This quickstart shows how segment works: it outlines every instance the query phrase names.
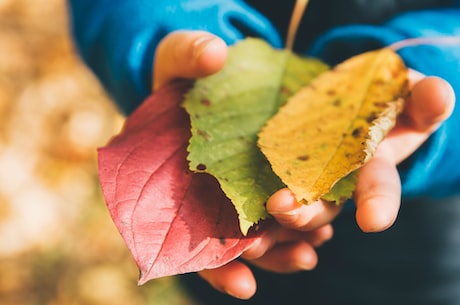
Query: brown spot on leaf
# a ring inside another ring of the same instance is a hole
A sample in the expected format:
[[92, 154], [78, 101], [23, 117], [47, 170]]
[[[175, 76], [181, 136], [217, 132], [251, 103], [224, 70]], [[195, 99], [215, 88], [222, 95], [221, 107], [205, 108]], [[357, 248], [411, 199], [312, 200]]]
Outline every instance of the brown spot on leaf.
[[373, 103], [376, 107], [384, 108], [387, 107], [388, 103], [388, 102], [377, 101]]
[[386, 83], [386, 81], [385, 80], [380, 78], [376, 78], [373, 82], [375, 82], [373, 83], [380, 86], [381, 85], [385, 85]]
[[363, 127], [358, 127], [352, 131], [352, 136], [355, 138], [359, 138], [363, 131]]
[[337, 99], [333, 101], [332, 105], [336, 107], [340, 107], [342, 105], [342, 101], [339, 99]]
[[207, 167], [205, 164], [201, 163], [197, 165], [196, 168], [198, 171], [204, 171], [208, 168]]
[[297, 160], [302, 161], [306, 161], [310, 159], [311, 158], [307, 155], [301, 155], [303, 156], [299, 156], [298, 155]]
[[200, 130], [198, 128], [197, 133], [197, 135], [205, 139], [206, 140], [208, 140], [210, 136], [209, 135], [206, 131]]
[[366, 118], [366, 122], [370, 124], [379, 117], [377, 115], [375, 112], [373, 112], [369, 114]]
[[204, 106], [209, 106], [211, 105], [211, 101], [208, 99], [203, 99], [199, 102]]
[[284, 86], [282, 86], [281, 89], [280, 89], [283, 94], [287, 95], [291, 95], [291, 91], [288, 87]]
[[392, 70], [392, 77], [393, 79], [398, 78], [402, 75], [400, 74], [406, 74], [407, 72], [405, 65], [404, 66], [403, 62], [399, 62], [397, 66], [397, 68]]

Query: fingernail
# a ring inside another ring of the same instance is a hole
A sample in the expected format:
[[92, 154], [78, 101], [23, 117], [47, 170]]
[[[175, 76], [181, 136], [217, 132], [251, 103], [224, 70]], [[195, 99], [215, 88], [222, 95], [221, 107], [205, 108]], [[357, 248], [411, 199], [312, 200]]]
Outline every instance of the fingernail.
[[269, 209], [269, 213], [273, 215], [283, 215], [293, 217], [298, 215], [301, 207], [301, 205], [293, 199], [289, 198], [286, 198], [286, 200], [281, 200], [277, 202], [275, 203], [277, 204], [271, 204]]
[[282, 189], [274, 194], [272, 197], [270, 197], [267, 203], [267, 208], [270, 214], [277, 215], [281, 214], [286, 215], [294, 216], [294, 215], [298, 214], [298, 209], [301, 205], [295, 200], [294, 196], [290, 190], [286, 189]]
[[251, 285], [247, 285], [246, 287], [244, 286], [240, 286], [239, 289], [239, 293], [235, 293], [237, 292], [230, 290], [232, 289], [225, 288], [224, 287], [223, 292], [232, 297], [238, 299], [242, 300], [246, 300], [250, 298], [253, 294]]
[[299, 261], [297, 262], [298, 266], [296, 266], [302, 270], [311, 270], [315, 268], [317, 264], [317, 259], [316, 255], [312, 252], [312, 250], [310, 246], [302, 246], [303, 249], [302, 254], [299, 258]]
[[216, 37], [208, 35], [203, 35], [196, 39], [194, 42], [193, 59], [197, 59], [205, 52], [208, 47], [212, 46], [212, 44], [218, 41]]
[[245, 299], [243, 296], [240, 296], [234, 293], [233, 291], [224, 289], [224, 291], [223, 292], [228, 295], [234, 298], [242, 300]]
[[307, 257], [305, 257], [302, 261], [299, 266], [302, 270], [308, 270], [306, 271], [312, 270], [316, 267], [316, 263], [313, 258], [310, 257], [311, 256], [309, 253], [309, 257]]
[[281, 215], [289, 217], [293, 217], [298, 215], [299, 214], [298, 210], [288, 210], [288, 207], [284, 207], [281, 209], [275, 210], [271, 210], [270, 213], [271, 215], [276, 216], [281, 216]]
[[455, 100], [455, 93], [452, 87], [449, 83], [445, 81], [444, 83], [445, 91], [445, 107], [446, 111], [450, 110], [450, 109], [453, 104]]

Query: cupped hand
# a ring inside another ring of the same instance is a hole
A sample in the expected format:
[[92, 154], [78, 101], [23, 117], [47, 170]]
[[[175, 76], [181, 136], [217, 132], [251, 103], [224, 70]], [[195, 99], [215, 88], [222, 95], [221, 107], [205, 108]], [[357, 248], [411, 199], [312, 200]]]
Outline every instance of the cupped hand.
[[[377, 232], [385, 230], [393, 224], [400, 208], [401, 186], [398, 172], [396, 166], [417, 150], [453, 111], [455, 102], [455, 95], [451, 86], [445, 81], [437, 77], [427, 77], [415, 71], [410, 70], [409, 74], [411, 90], [411, 94], [406, 100], [403, 112], [398, 118], [396, 125], [380, 145], [375, 155], [360, 171], [354, 200], [356, 204], [356, 220], [360, 228], [365, 232]], [[297, 203], [286, 189], [274, 194], [267, 204], [267, 209], [275, 218], [278, 222], [288, 228], [299, 230], [309, 230], [317, 228], [331, 222], [337, 216], [337, 209], [331, 208], [329, 203], [321, 200], [308, 206]]]

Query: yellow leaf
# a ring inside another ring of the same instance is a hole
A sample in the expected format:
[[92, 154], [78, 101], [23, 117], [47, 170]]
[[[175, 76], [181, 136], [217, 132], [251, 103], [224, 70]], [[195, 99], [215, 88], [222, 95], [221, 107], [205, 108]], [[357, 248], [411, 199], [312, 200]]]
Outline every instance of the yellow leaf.
[[260, 132], [258, 144], [270, 163], [274, 171], [295, 195], [297, 200], [308, 204], [317, 200], [327, 193], [338, 180], [359, 168], [374, 154], [378, 145], [395, 123], [397, 114], [401, 111], [404, 99], [408, 94], [408, 86], [407, 69], [398, 55], [389, 49], [383, 49], [357, 55], [340, 64], [330, 71], [325, 72], [291, 98]]

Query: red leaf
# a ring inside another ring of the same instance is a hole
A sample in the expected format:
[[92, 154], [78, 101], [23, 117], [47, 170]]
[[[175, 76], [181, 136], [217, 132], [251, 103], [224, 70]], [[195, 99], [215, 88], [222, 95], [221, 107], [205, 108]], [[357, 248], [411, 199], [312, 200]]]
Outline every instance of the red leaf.
[[99, 172], [100, 180], [110, 214], [133, 256], [140, 270], [139, 285], [158, 277], [198, 271], [223, 265], [233, 260], [254, 243], [263, 230], [252, 232], [245, 237], [240, 233], [237, 215], [231, 203], [225, 196], [214, 178], [206, 174], [194, 174], [189, 171], [186, 159], [186, 149], [190, 135], [190, 125], [188, 115], [180, 106], [183, 96], [190, 84], [186, 82], [176, 82], [159, 90], [148, 99], [127, 119], [123, 131], [110, 142], [106, 147], [99, 149]]

